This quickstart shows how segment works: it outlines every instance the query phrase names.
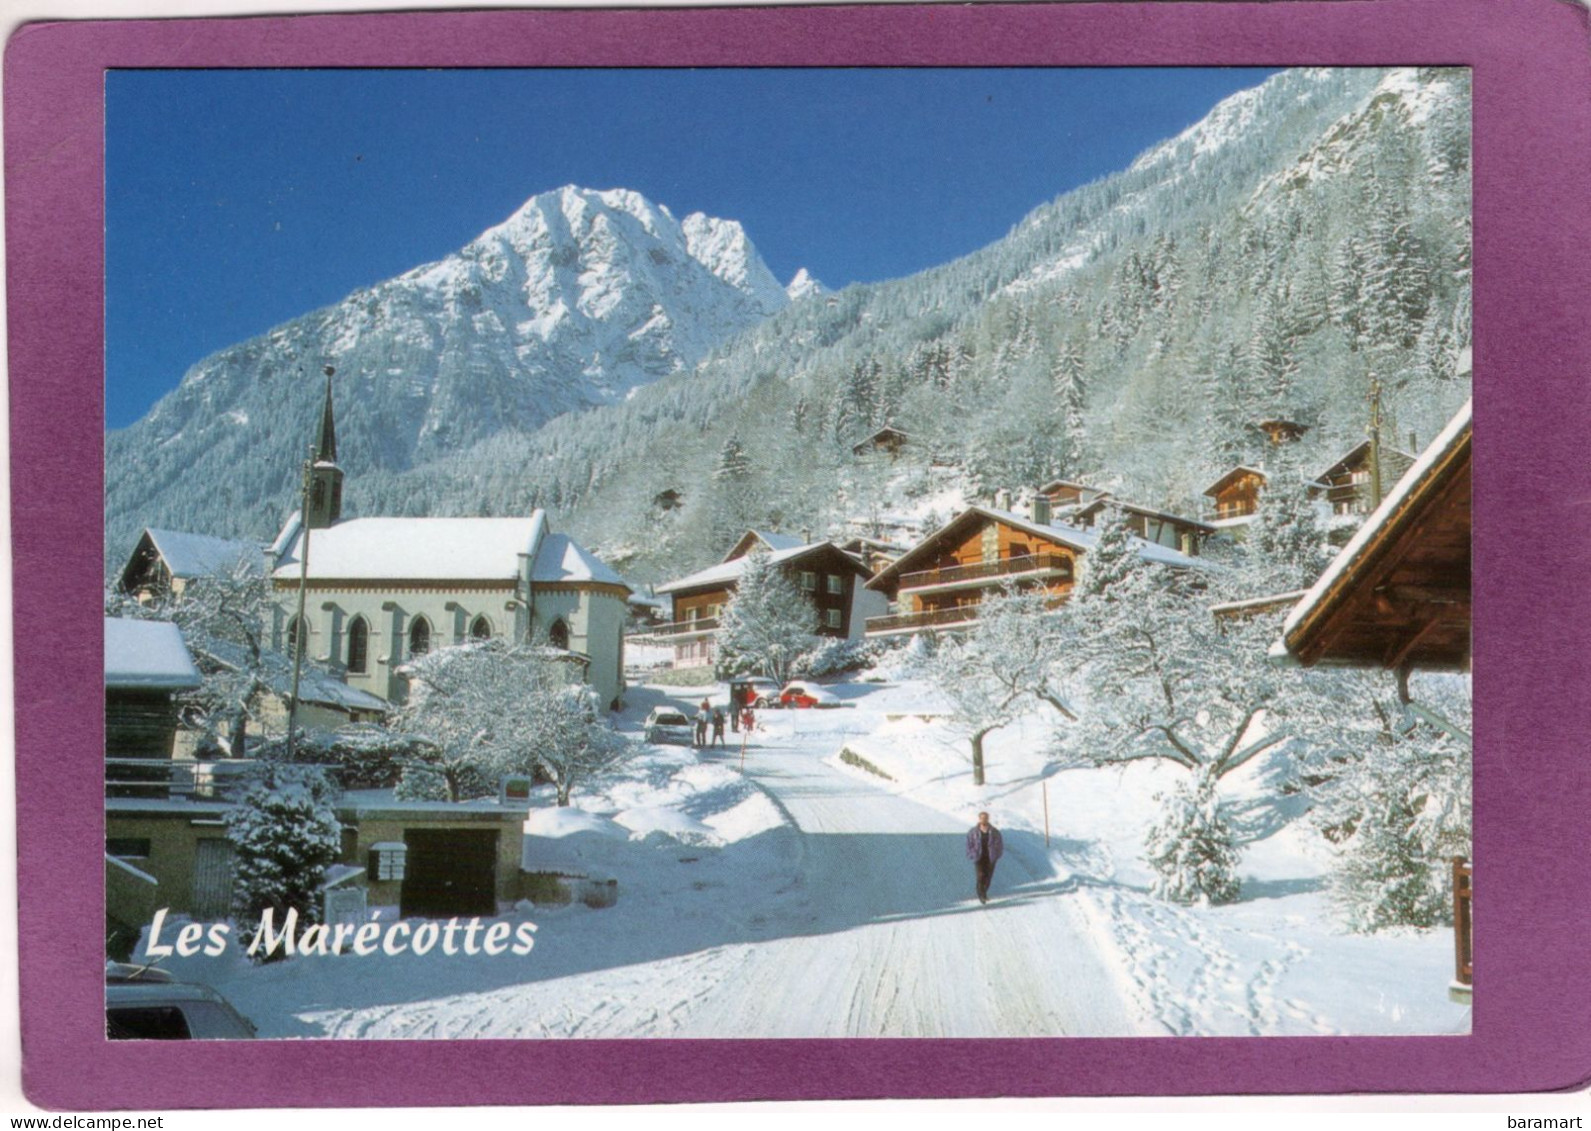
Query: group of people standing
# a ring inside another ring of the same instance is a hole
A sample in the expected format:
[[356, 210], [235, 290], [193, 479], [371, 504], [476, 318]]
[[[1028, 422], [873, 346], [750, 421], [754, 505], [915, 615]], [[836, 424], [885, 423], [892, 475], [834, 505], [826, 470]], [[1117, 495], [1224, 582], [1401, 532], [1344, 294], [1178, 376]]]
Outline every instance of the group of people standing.
[[743, 729], [749, 732], [754, 726], [754, 713], [748, 704], [736, 715], [733, 705], [727, 713], [722, 707], [713, 706], [708, 699], [703, 698], [694, 717], [694, 745], [698, 747], [717, 745], [724, 746], [726, 722], [732, 723], [737, 731]]

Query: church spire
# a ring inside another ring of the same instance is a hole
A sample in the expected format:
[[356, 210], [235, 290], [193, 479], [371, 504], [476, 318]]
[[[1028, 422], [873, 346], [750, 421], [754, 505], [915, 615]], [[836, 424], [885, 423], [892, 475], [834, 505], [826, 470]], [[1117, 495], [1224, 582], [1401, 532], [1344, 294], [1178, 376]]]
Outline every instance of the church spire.
[[310, 530], [327, 528], [339, 520], [341, 512], [343, 473], [337, 464], [336, 442], [331, 383], [334, 367], [327, 365], [325, 369], [327, 383], [318, 439], [315, 446], [313, 459], [308, 472], [307, 495], [304, 518], [305, 526]]
[[319, 435], [316, 446], [315, 455], [316, 462], [336, 463], [337, 455], [331, 379], [335, 368], [328, 365], [325, 369], [326, 375], [326, 389]]

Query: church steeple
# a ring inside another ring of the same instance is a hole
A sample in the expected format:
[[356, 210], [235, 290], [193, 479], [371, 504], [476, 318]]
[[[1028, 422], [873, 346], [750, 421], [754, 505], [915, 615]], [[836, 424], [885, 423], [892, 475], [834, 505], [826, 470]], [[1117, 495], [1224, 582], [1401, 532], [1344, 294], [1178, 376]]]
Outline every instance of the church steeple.
[[339, 520], [341, 512], [343, 473], [337, 464], [336, 441], [331, 381], [335, 369], [331, 366], [325, 366], [326, 390], [319, 432], [312, 463], [308, 471], [308, 487], [305, 514], [305, 524], [308, 529], [324, 529]]
[[327, 384], [319, 435], [316, 446], [315, 455], [316, 462], [325, 462], [335, 464], [337, 459], [335, 426], [332, 399], [331, 378], [334, 368], [329, 366], [326, 368]]

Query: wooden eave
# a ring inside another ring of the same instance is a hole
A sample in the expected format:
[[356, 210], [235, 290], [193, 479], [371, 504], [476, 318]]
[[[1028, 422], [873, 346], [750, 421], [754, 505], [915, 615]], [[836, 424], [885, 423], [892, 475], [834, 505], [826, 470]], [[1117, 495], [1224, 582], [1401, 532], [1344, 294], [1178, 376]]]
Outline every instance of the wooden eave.
[[1468, 667], [1471, 643], [1471, 432], [1468, 427], [1396, 509], [1382, 519], [1356, 556], [1284, 638], [1285, 647], [1306, 667], [1322, 664], [1392, 668], [1407, 666], [1461, 671]]
[[1242, 465], [1230, 470], [1204, 490], [1202, 494], [1209, 497], [1215, 497], [1233, 483], [1245, 476], [1256, 476], [1262, 484], [1268, 482], [1268, 478], [1265, 472], [1258, 468]]

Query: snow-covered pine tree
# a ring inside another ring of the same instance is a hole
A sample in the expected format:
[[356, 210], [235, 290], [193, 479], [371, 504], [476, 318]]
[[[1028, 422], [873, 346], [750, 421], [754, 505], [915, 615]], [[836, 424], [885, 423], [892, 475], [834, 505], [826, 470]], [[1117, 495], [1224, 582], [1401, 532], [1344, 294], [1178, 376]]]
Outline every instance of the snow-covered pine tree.
[[1201, 772], [1177, 784], [1163, 801], [1161, 815], [1146, 835], [1146, 858], [1157, 876], [1150, 890], [1156, 897], [1177, 903], [1206, 905], [1229, 902], [1237, 897], [1240, 887], [1236, 874], [1239, 850], [1230, 827], [1220, 811], [1216, 778], [1207, 772]]
[[716, 641], [716, 670], [721, 679], [737, 674], [760, 673], [782, 684], [789, 678], [792, 663], [816, 644], [817, 613], [790, 575], [758, 548], [747, 555], [735, 591], [721, 615]]
[[1311, 586], [1330, 560], [1330, 551], [1316, 505], [1308, 496], [1306, 485], [1294, 460], [1279, 457], [1273, 461], [1272, 473], [1262, 493], [1260, 506], [1242, 548], [1242, 569], [1226, 578], [1235, 600], [1296, 591]]
[[753, 489], [754, 467], [749, 453], [739, 437], [731, 435], [723, 444], [711, 476], [712, 538], [715, 545], [729, 544], [746, 529], [756, 523], [754, 508], [755, 493]]
[[240, 927], [253, 926], [267, 908], [273, 909], [279, 926], [290, 909], [297, 911], [300, 927], [321, 921], [319, 890], [327, 868], [341, 852], [341, 828], [332, 805], [334, 790], [321, 771], [310, 767], [267, 765], [264, 778], [250, 789], [226, 817], [228, 837], [234, 849], [233, 919]]

